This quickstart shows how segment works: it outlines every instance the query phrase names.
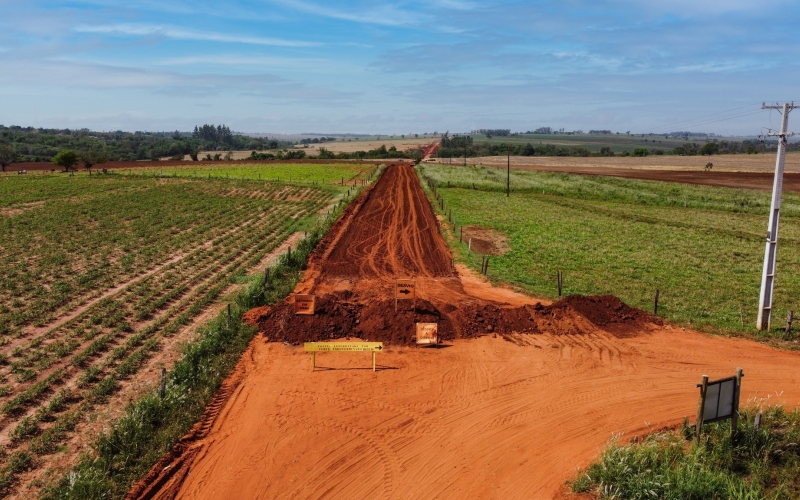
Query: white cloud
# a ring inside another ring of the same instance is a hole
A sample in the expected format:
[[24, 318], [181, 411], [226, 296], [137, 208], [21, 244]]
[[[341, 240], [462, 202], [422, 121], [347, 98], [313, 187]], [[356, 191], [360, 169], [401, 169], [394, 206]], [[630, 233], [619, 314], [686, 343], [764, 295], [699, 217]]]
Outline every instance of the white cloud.
[[279, 3], [289, 8], [307, 13], [330, 18], [361, 23], [373, 24], [391, 26], [400, 26], [415, 25], [419, 23], [420, 19], [423, 15], [419, 13], [413, 13], [402, 10], [390, 5], [382, 6], [359, 11], [355, 9], [344, 11], [300, 0], [279, 0]]
[[74, 28], [75, 32], [86, 33], [113, 34], [139, 36], [161, 36], [181, 40], [197, 40], [272, 46], [293, 47], [307, 47], [318, 46], [318, 43], [265, 37], [226, 34], [210, 32], [203, 32], [161, 25], [133, 24], [116, 24], [108, 25], [89, 26], [85, 25]]

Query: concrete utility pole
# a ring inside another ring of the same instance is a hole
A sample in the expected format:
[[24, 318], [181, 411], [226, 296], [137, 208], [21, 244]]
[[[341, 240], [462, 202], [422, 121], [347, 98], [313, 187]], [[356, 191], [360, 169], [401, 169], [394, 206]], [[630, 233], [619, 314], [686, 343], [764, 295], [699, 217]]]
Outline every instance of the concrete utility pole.
[[771, 132], [767, 135], [779, 137], [772, 197], [770, 210], [759, 303], [759, 310], [757, 320], [757, 330], [769, 330], [771, 321], [771, 315], [773, 299], [773, 291], [776, 268], [776, 257], [779, 223], [779, 216], [782, 194], [782, 186], [787, 138], [795, 134], [787, 132], [788, 124], [788, 115], [795, 107], [794, 102], [768, 106], [762, 103], [762, 109], [771, 109], [782, 110], [782, 124], [780, 133]]

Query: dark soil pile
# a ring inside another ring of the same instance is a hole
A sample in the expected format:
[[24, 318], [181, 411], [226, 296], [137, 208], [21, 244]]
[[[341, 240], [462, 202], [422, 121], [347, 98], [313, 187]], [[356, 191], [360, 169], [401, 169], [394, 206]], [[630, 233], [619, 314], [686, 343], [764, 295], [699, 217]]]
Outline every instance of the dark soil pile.
[[660, 320], [643, 311], [628, 306], [614, 296], [569, 296], [549, 306], [502, 307], [497, 304], [486, 302], [449, 308], [443, 312], [427, 301], [417, 300], [415, 310], [411, 301], [400, 301], [396, 313], [394, 300], [357, 301], [348, 291], [317, 297], [314, 316], [298, 315], [294, 314], [294, 304], [289, 300], [270, 308], [259, 308], [248, 312], [245, 317], [248, 322], [256, 324], [268, 340], [288, 342], [294, 344], [312, 341], [323, 341], [352, 337], [398, 345], [409, 345], [415, 342], [415, 323], [438, 323], [439, 337], [443, 340], [475, 337], [487, 334], [531, 333], [582, 334], [593, 332], [598, 328], [619, 336], [634, 334], [653, 324], [663, 324]]
[[416, 311], [410, 301], [401, 301], [396, 312], [394, 300], [379, 300], [365, 304], [352, 301], [347, 292], [329, 295], [317, 296], [314, 316], [294, 315], [294, 304], [288, 301], [281, 303], [266, 311], [262, 309], [256, 317], [249, 315], [248, 319], [257, 324], [261, 332], [271, 341], [282, 341], [298, 344], [302, 342], [323, 341], [349, 337], [356, 337], [369, 341], [380, 341], [392, 344], [407, 345], [416, 342], [415, 323], [438, 323], [439, 337], [444, 340], [452, 340], [457, 336], [450, 319], [425, 300], [416, 300]]

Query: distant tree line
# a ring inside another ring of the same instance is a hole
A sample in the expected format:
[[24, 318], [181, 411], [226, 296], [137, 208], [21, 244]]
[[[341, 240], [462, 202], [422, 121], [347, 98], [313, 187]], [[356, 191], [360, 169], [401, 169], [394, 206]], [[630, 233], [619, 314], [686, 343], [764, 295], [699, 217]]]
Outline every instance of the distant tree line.
[[400, 151], [394, 146], [387, 148], [384, 144], [379, 147], [368, 151], [340, 152], [335, 153], [324, 148], [320, 148], [317, 155], [307, 155], [305, 151], [301, 149], [286, 149], [278, 151], [274, 153], [252, 151], [249, 160], [272, 160], [301, 159], [305, 158], [312, 159], [338, 160], [345, 159], [355, 159], [359, 160], [370, 159], [411, 159], [416, 161], [420, 161], [422, 157], [422, 151], [418, 148], [410, 148], [404, 151]]
[[321, 137], [319, 138], [307, 138], [301, 139], [300, 143], [303, 144], [315, 144], [327, 142], [331, 141], [335, 141], [337, 139], [334, 137]]
[[123, 161], [152, 160], [164, 157], [182, 159], [186, 154], [195, 159], [200, 151], [253, 150], [259, 151], [291, 147], [295, 142], [263, 138], [256, 138], [232, 133], [227, 126], [204, 125], [196, 128], [193, 133], [169, 132], [98, 132], [85, 129], [51, 129], [0, 125], [0, 165], [5, 157], [13, 156], [15, 162], [50, 161], [60, 152], [70, 150], [83, 157], [95, 155], [108, 161]]
[[[474, 143], [471, 136], [458, 136], [448, 137], [444, 136], [437, 156], [441, 158], [473, 157], [486, 156], [503, 156], [509, 154], [515, 156], [565, 156], [580, 157], [599, 156], [603, 157], [620, 156], [676, 155], [685, 156], [727, 154], [754, 154], [777, 151], [777, 141], [760, 142], [755, 140], [733, 141], [712, 141], [702, 144], [696, 142], [686, 143], [671, 149], [638, 147], [631, 151], [614, 152], [609, 146], [602, 146], [599, 151], [592, 151], [582, 146], [569, 146], [546, 144], [534, 145], [530, 143], [492, 143], [488, 142]], [[787, 150], [792, 151], [800, 151], [800, 143], [795, 142], [788, 145]]]
[[486, 137], [498, 136], [498, 137], [511, 135], [511, 129], [480, 129], [475, 131], [475, 133], [488, 136]]

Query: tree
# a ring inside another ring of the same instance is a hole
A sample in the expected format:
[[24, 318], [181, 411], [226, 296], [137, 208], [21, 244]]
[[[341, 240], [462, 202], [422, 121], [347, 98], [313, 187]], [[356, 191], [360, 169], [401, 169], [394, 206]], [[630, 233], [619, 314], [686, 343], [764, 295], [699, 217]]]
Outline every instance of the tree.
[[71, 170], [74, 166], [78, 164], [80, 160], [77, 153], [72, 150], [66, 150], [60, 152], [53, 157], [52, 162], [55, 165], [63, 167], [67, 172]]
[[699, 154], [702, 155], [709, 155], [718, 154], [720, 148], [719, 143], [711, 142], [706, 144], [700, 149]]
[[105, 153], [99, 150], [93, 149], [81, 152], [79, 156], [80, 162], [82, 162], [87, 170], [90, 170], [93, 165], [105, 163], [108, 159]]
[[5, 172], [7, 166], [14, 162], [16, 159], [16, 152], [11, 146], [7, 145], [0, 145], [0, 166], [2, 167], [2, 171]]

